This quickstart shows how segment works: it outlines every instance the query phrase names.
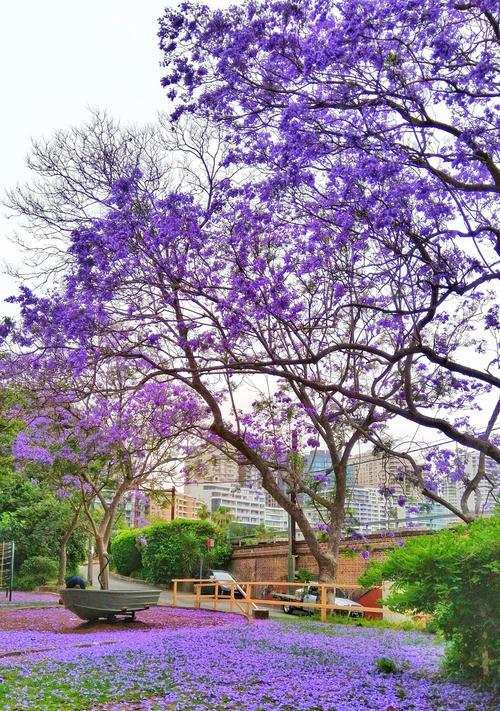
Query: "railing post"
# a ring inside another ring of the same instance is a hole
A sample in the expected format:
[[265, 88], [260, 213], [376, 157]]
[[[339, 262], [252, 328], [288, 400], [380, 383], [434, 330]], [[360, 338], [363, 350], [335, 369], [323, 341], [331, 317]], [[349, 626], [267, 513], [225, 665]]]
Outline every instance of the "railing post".
[[230, 584], [230, 612], [234, 611], [235, 591], [235, 585], [232, 581]]
[[218, 593], [219, 595], [218, 581], [216, 581], [214, 588], [214, 596], [213, 609], [216, 610], [218, 609]]
[[173, 607], [176, 607], [177, 601], [177, 580], [173, 580], [173, 592], [172, 599]]
[[251, 608], [252, 590], [253, 586], [250, 582], [246, 587], [245, 591], [247, 596], [247, 616], [249, 620], [251, 617]]
[[327, 589], [324, 583], [321, 586], [321, 622], [326, 624], [327, 608], [326, 609], [327, 602]]
[[195, 584], [195, 609], [200, 609], [201, 597], [200, 598], [201, 589], [201, 585], [199, 584]]

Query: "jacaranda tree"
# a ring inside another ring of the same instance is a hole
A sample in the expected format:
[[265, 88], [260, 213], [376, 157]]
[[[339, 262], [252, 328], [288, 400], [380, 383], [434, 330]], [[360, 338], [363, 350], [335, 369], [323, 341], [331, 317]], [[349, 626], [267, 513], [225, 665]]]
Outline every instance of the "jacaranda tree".
[[[365, 2], [247, 3], [216, 12], [192, 3], [166, 13], [159, 28], [170, 98], [176, 101], [174, 122], [184, 113], [211, 122], [224, 138], [224, 176], [206, 168], [205, 188], [194, 195], [178, 190], [159, 198], [146, 189], [137, 170], [115, 182], [100, 218], [81, 223], [71, 234], [65, 279], [57, 293], [43, 301], [26, 291], [20, 297], [25, 329], [39, 337], [44, 353], [59, 349], [71, 366], [91, 369], [112, 359], [132, 364], [136, 384], [180, 382], [208, 407], [212, 437], [230, 446], [259, 471], [264, 488], [295, 518], [317, 561], [323, 581], [335, 577], [338, 546], [345, 515], [347, 459], [358, 441], [370, 441], [391, 452], [385, 429], [391, 417], [439, 431], [462, 446], [480, 451], [482, 463], [457, 513], [466, 520], [473, 516], [467, 500], [484, 478], [485, 456], [500, 461], [495, 432], [500, 405], [493, 403], [479, 426], [469, 417], [500, 382], [493, 372], [498, 322], [490, 287], [498, 275], [494, 252], [498, 232], [493, 222], [493, 198], [499, 187], [495, 156], [493, 43], [499, 31], [488, 3]], [[330, 495], [302, 471], [296, 451], [319, 442], [328, 447], [333, 463]], [[326, 554], [319, 544], [297, 495], [305, 494], [327, 512], [329, 540]], [[266, 376], [270, 395], [245, 409], [238, 400], [238, 383], [246, 376]], [[434, 475], [410, 460], [417, 489], [440, 503]], [[442, 477], [448, 473], [445, 459], [438, 463]]]
[[[101, 571], [105, 568], [107, 551], [114, 522], [127, 492], [138, 488], [154, 474], [158, 486], [171, 482], [182, 458], [182, 450], [179, 445], [195, 426], [200, 426], [203, 420], [203, 412], [197, 405], [195, 396], [179, 383], [148, 382], [139, 387], [127, 363], [106, 362], [102, 367], [93, 370], [71, 367], [67, 361], [61, 366], [60, 358], [69, 358], [69, 351], [51, 345], [49, 359], [45, 358], [38, 340], [38, 357], [24, 354], [12, 360], [8, 368], [20, 385], [23, 372], [30, 382], [30, 393], [15, 409], [16, 416], [24, 418], [24, 425], [13, 444], [13, 452], [18, 462], [34, 462], [42, 467], [44, 479], [52, 484], [57, 497], [73, 505], [75, 526], [80, 512], [85, 515], [88, 527], [94, 538]], [[107, 569], [101, 578], [104, 588], [108, 586]]]
[[[375, 337], [371, 343], [338, 327], [338, 313], [325, 301], [325, 312], [331, 316], [328, 338], [302, 349], [301, 358], [318, 364], [343, 349], [365, 370], [376, 365], [386, 370], [383, 395], [359, 383], [348, 386], [326, 379], [300, 379], [321, 391], [356, 398], [423, 426], [439, 430], [450, 438], [499, 461], [494, 431], [500, 407], [494, 398], [479, 430], [462, 413], [477, 403], [477, 396], [500, 385], [495, 374], [498, 310], [488, 285], [498, 278], [499, 232], [493, 204], [500, 189], [495, 102], [498, 96], [498, 18], [496, 2], [365, 2], [247, 2], [218, 11], [191, 2], [165, 13], [159, 32], [167, 70], [163, 83], [177, 105], [174, 118], [183, 113], [200, 114], [225, 127], [231, 148], [228, 161], [260, 173], [245, 192], [246, 209], [253, 198], [255, 207], [248, 219], [255, 223], [264, 208], [289, 239], [297, 227], [303, 231], [302, 243], [295, 244], [294, 272], [309, 276], [309, 289], [321, 278], [336, 287], [335, 300], [344, 324], [358, 316]], [[482, 478], [480, 472], [467, 486], [468, 496]], [[462, 347], [465, 343], [477, 353], [473, 363]], [[272, 274], [276, 287], [281, 288], [281, 274]], [[463, 515], [471, 513], [465, 500]]]

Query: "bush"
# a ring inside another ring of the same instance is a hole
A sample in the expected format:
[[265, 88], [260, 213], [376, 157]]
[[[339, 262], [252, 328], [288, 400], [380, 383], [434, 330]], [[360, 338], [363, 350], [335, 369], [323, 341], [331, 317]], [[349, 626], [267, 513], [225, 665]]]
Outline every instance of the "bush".
[[470, 525], [444, 530], [432, 535], [410, 539], [405, 546], [394, 551], [382, 563], [373, 563], [360, 580], [361, 585], [368, 587], [380, 584], [382, 580], [393, 581], [394, 585], [390, 596], [385, 602], [387, 606], [400, 612], [414, 611], [433, 615], [436, 626], [447, 642], [446, 667], [453, 674], [488, 683], [493, 682], [499, 671], [499, 626], [500, 518], [498, 514], [489, 518], [480, 519]]
[[157, 523], [141, 531], [146, 543], [142, 545], [142, 560], [145, 579], [154, 584], [170, 582], [174, 578], [193, 577], [199, 573], [200, 559], [203, 558], [204, 569], [223, 566], [230, 560], [232, 548], [225, 540], [217, 540], [214, 548], [208, 549], [206, 544], [207, 538], [215, 538], [215, 527], [210, 521], [177, 519], [171, 522]]
[[137, 539], [138, 531], [132, 530], [123, 530], [112, 540], [110, 552], [111, 558], [111, 563], [118, 573], [122, 575], [129, 576], [133, 571], [141, 568], [141, 550]]
[[380, 657], [376, 661], [377, 670], [383, 673], [388, 674], [392, 674], [397, 673], [398, 669], [396, 662], [389, 658], [385, 657]]
[[19, 579], [23, 581], [25, 585], [35, 583], [34, 587], [45, 584], [57, 579], [59, 567], [58, 563], [52, 559], [44, 556], [34, 556], [26, 559], [21, 565], [19, 572]]
[[13, 586], [15, 590], [29, 592], [33, 591], [37, 588], [39, 584], [36, 579], [28, 576], [15, 576]]

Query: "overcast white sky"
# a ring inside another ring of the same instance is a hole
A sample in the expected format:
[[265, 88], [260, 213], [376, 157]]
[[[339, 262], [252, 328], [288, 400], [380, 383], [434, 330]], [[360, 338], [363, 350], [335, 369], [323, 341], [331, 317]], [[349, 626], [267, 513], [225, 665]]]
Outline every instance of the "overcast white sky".
[[[68, 0], [6, 0], [0, 3], [0, 40], [1, 92], [3, 109], [0, 120], [0, 193], [29, 177], [24, 162], [30, 147], [30, 137], [48, 136], [56, 130], [85, 120], [88, 107], [107, 108], [110, 114], [126, 122], [148, 122], [167, 106], [164, 90], [160, 86], [161, 68], [157, 37], [157, 21], [166, 6], [176, 6], [175, 0], [87, 0], [79, 3]], [[6, 220], [4, 208], [0, 207], [0, 259], [16, 259], [16, 251], [7, 238], [12, 232], [12, 224]], [[15, 283], [4, 274], [0, 274], [0, 297], [1, 301], [15, 290]]]

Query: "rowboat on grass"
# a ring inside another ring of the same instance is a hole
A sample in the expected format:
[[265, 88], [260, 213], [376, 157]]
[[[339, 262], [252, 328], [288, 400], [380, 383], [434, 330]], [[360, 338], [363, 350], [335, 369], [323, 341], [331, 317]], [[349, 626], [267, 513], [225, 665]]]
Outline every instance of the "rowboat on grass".
[[126, 618], [135, 619], [135, 613], [157, 605], [161, 591], [152, 589], [136, 590], [92, 590], [73, 588], [60, 589], [60, 595], [65, 608], [70, 610], [83, 620], [92, 621], [103, 619], [114, 621], [117, 616]]

